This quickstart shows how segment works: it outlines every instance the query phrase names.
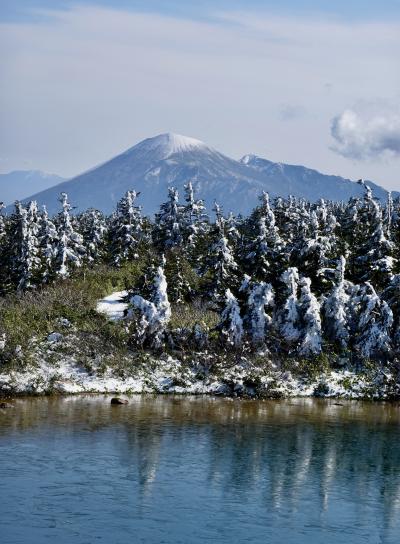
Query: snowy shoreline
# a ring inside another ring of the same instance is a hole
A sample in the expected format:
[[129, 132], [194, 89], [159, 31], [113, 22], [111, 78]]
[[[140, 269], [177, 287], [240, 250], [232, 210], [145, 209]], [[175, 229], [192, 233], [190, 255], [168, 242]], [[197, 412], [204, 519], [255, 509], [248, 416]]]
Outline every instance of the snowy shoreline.
[[[0, 397], [35, 395], [66, 395], [87, 393], [143, 394], [214, 395], [228, 397], [259, 398], [277, 398], [314, 397], [371, 400], [400, 400], [400, 385], [387, 369], [376, 367], [366, 372], [356, 372], [345, 368], [338, 370], [329, 369], [307, 377], [299, 371], [297, 361], [290, 361], [291, 370], [286, 369], [285, 361], [274, 361], [271, 355], [266, 352], [259, 352], [256, 358], [242, 356], [220, 359], [218, 355], [208, 351], [174, 354], [162, 353], [157, 355], [146, 352], [137, 353], [131, 352], [124, 356], [119, 367], [108, 364], [106, 355], [98, 353], [84, 354], [84, 346], [79, 332], [66, 320], [60, 319], [58, 328], [43, 341], [32, 344], [31, 362], [22, 368], [12, 367], [0, 373]], [[118, 291], [98, 301], [96, 310], [114, 322], [123, 320], [127, 310], [126, 291]]]
[[[6, 373], [0, 374], [0, 397], [7, 397], [33, 395], [65, 395], [87, 393], [146, 394], [213, 395], [228, 397], [265, 398], [318, 397], [368, 400], [400, 400], [399, 386], [393, 380], [391, 375], [384, 371], [361, 375], [347, 370], [322, 373], [312, 379], [306, 379], [287, 370], [273, 369], [271, 364], [257, 365], [244, 359], [228, 368], [207, 370], [207, 366], [196, 361], [183, 362], [168, 355], [149, 359], [139, 367], [132, 363], [132, 371], [124, 376], [119, 376], [111, 366], [96, 372], [95, 366], [91, 369], [84, 368], [75, 357], [66, 357], [60, 354], [55, 361], [55, 352], [51, 348], [47, 350], [48, 360], [43, 359], [38, 363], [25, 368], [24, 371], [12, 370]], [[210, 362], [213, 357], [208, 355]]]

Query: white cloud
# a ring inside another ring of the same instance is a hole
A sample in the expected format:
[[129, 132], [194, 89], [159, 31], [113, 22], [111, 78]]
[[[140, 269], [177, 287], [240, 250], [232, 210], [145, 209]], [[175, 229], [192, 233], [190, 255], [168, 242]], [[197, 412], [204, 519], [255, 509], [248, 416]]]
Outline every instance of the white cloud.
[[333, 148], [336, 152], [346, 157], [358, 160], [400, 156], [400, 110], [396, 111], [390, 111], [376, 114], [372, 107], [368, 113], [361, 114], [351, 109], [347, 109], [333, 119], [331, 126], [331, 134], [335, 140], [335, 144]]

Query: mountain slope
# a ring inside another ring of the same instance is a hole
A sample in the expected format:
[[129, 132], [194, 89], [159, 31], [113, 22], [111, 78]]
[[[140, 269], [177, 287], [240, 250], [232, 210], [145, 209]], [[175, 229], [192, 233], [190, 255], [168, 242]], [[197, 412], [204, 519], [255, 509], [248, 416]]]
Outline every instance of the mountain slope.
[[[291, 194], [312, 201], [322, 198], [327, 200], [346, 201], [351, 197], [360, 196], [364, 193], [363, 186], [359, 184], [339, 176], [322, 174], [316, 170], [311, 169], [298, 165], [292, 165], [272, 162], [254, 155], [245, 155], [239, 162], [256, 170], [264, 175], [266, 181], [269, 180], [274, 183], [275, 187], [279, 187], [280, 194], [284, 196]], [[383, 188], [370, 181], [365, 181], [372, 189], [375, 197], [381, 199], [386, 200], [388, 192]]]
[[[215, 200], [222, 204], [225, 211], [247, 213], [256, 205], [258, 196], [262, 190], [268, 191], [272, 196], [286, 196], [292, 194], [315, 200], [322, 197], [337, 200], [347, 200], [350, 196], [363, 193], [363, 189], [355, 183], [336, 176], [327, 176], [303, 167], [294, 167], [273, 163], [248, 155], [239, 162], [222, 154], [198, 140], [173, 134], [163, 134], [145, 140], [110, 160], [63, 183], [34, 195], [26, 200], [35, 199], [40, 204], [46, 204], [50, 213], [58, 211], [58, 196], [61, 191], [67, 192], [71, 202], [78, 212], [93, 206], [107, 213], [113, 212], [116, 203], [128, 189], [134, 189], [141, 193], [138, 201], [143, 207], [144, 213], [152, 215], [166, 198], [168, 186], [176, 186], [183, 197], [183, 185], [191, 180], [198, 196], [204, 199], [210, 210]], [[386, 191], [378, 187], [380, 197], [386, 198]]]
[[80, 211], [92, 206], [98, 208], [107, 213], [113, 212], [116, 203], [127, 190], [132, 188], [141, 193], [138, 202], [143, 206], [145, 214], [153, 214], [158, 208], [159, 204], [166, 199], [168, 186], [176, 186], [182, 196], [184, 184], [191, 180], [199, 197], [203, 198], [211, 209], [215, 199], [222, 203], [226, 210], [249, 211], [264, 187], [262, 174], [238, 162], [223, 155], [200, 141], [171, 134], [164, 134], [143, 141], [120, 155], [72, 179], [30, 197], [27, 201], [33, 198], [40, 204], [47, 204], [50, 214], [58, 210], [57, 198], [61, 191], [66, 191], [72, 204]]
[[23, 199], [26, 195], [42, 191], [59, 183], [65, 179], [55, 174], [50, 174], [37, 170], [22, 170], [20, 171], [14, 171], [4, 174], [0, 174], [0, 200], [7, 204], [13, 203], [16, 200]]

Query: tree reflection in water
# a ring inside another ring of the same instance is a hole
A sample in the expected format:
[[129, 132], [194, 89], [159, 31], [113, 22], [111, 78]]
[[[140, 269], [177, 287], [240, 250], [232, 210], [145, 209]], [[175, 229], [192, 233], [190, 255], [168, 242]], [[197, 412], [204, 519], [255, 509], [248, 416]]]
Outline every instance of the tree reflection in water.
[[249, 522], [253, 527], [258, 523], [265, 528], [275, 526], [275, 532], [285, 525], [290, 528], [324, 527], [331, 532], [352, 530], [352, 541], [356, 541], [354, 534], [367, 539], [370, 531], [379, 531], [380, 540], [387, 543], [400, 529], [400, 417], [398, 405], [319, 400], [314, 399], [273, 401], [233, 401], [225, 399], [132, 396], [129, 406], [110, 407], [108, 397], [87, 397], [61, 399], [39, 399], [17, 400], [15, 409], [3, 414], [0, 423], [0, 443], [12, 443], [12, 438], [23, 434], [45, 437], [62, 435], [63, 440], [78, 440], [94, 453], [90, 462], [102, 468], [101, 448], [107, 443], [108, 459], [117, 459], [130, 483], [131, 503], [136, 510], [135, 523], [157, 510], [168, 519], [168, 507], [178, 522], [180, 514], [187, 517], [187, 523], [212, 523], [213, 516], [231, 520], [231, 526]]

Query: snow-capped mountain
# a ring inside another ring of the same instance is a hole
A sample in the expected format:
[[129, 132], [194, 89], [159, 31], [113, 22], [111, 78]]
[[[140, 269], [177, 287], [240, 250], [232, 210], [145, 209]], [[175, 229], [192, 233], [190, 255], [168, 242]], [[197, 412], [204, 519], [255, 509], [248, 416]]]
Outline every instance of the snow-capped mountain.
[[[144, 213], [152, 215], [166, 198], [168, 186], [175, 186], [182, 195], [184, 184], [191, 180], [199, 198], [203, 198], [210, 210], [215, 200], [222, 204], [225, 211], [247, 213], [256, 205], [258, 196], [262, 190], [268, 191], [272, 196], [286, 196], [290, 194], [315, 200], [322, 197], [337, 200], [347, 200], [350, 196], [363, 194], [363, 188], [355, 183], [336, 176], [327, 176], [308, 168], [277, 164], [249, 155], [238, 161], [226, 156], [202, 142], [188, 137], [168, 133], [144, 140], [116, 157], [78, 176], [32, 196], [24, 200], [36, 199], [39, 204], [46, 204], [50, 213], [58, 211], [58, 196], [61, 191], [67, 192], [70, 200], [78, 212], [93, 206], [109, 214], [115, 207], [116, 203], [129, 188], [141, 193], [138, 201], [143, 207]], [[376, 196], [386, 198], [387, 192], [383, 189], [376, 186]]]
[[10, 204], [17, 200], [24, 198], [27, 194], [31, 194], [42, 191], [63, 181], [65, 179], [55, 174], [50, 174], [37, 170], [19, 170], [0, 175], [0, 200], [6, 204]]

